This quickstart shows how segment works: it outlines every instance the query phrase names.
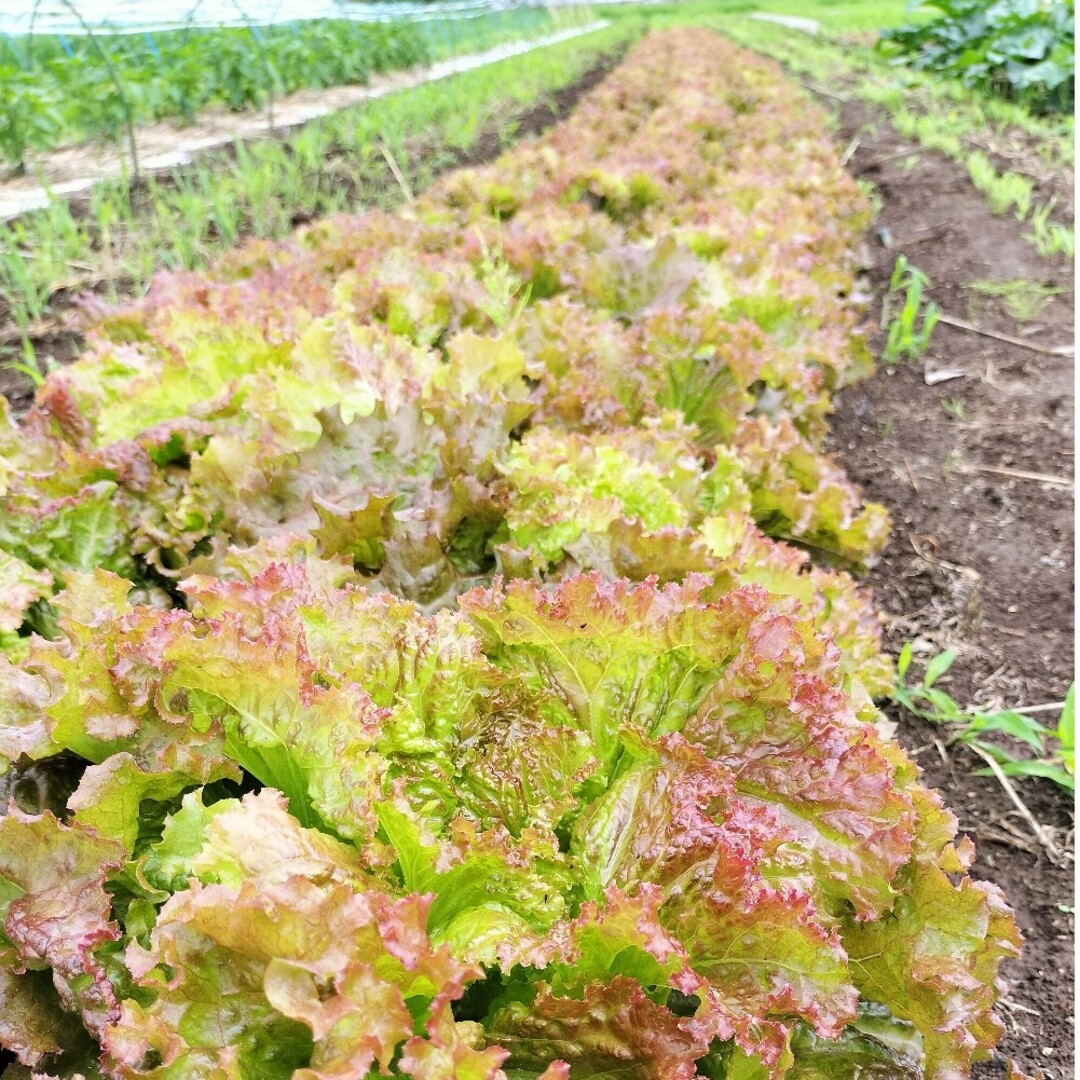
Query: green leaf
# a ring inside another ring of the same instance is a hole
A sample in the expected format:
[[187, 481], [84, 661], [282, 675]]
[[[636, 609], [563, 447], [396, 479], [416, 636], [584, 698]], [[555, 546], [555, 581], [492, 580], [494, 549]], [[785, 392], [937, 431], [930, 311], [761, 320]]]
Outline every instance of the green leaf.
[[[1001, 771], [1010, 776], [1027, 776], [1038, 777], [1050, 780], [1067, 790], [1071, 792], [1075, 791], [1075, 778], [1061, 766], [1045, 761], [1017, 760], [1008, 760], [1000, 763]], [[993, 775], [990, 769], [975, 770], [974, 775]]]
[[900, 652], [897, 663], [897, 679], [902, 682], [905, 678], [913, 658], [913, 647], [911, 642], [907, 641], [903, 645]]
[[74, 820], [95, 829], [100, 835], [120, 842], [129, 854], [134, 853], [141, 835], [148, 828], [153, 828], [155, 819], [164, 822], [164, 810], [157, 814], [149, 808], [152, 803], [163, 807], [173, 802], [184, 790], [227, 776], [238, 780], [239, 771], [223, 761], [199, 776], [183, 770], [153, 773], [143, 770], [130, 753], [123, 752], [112, 755], [101, 764], [91, 766], [84, 773], [78, 788], [69, 800], [68, 807], [75, 812]]
[[1046, 729], [1031, 717], [1008, 710], [1004, 710], [993, 714], [975, 713], [969, 719], [960, 737], [966, 740], [991, 732], [1002, 732], [1026, 744], [1038, 753], [1044, 752]]
[[169, 892], [181, 891], [193, 875], [193, 863], [206, 841], [206, 833], [209, 823], [216, 817], [236, 804], [235, 800], [222, 800], [208, 806], [204, 804], [202, 790], [184, 794], [179, 808], [165, 818], [161, 838], [152, 846], [143, 863], [143, 873], [146, 880], [153, 885]]
[[1062, 758], [1064, 766], [1071, 775], [1074, 771], [1075, 735], [1075, 683], [1071, 683], [1066, 695], [1064, 705], [1057, 727], [1056, 734], [1060, 744], [1059, 752]]
[[435, 845], [425, 846], [422, 840], [419, 822], [409, 814], [386, 800], [377, 805], [379, 821], [394, 851], [405, 888], [413, 892], [429, 892], [437, 875], [435, 864], [438, 849]]
[[947, 649], [931, 658], [927, 665], [923, 680], [923, 686], [928, 689], [934, 685], [940, 678], [950, 670], [958, 655], [955, 650]]

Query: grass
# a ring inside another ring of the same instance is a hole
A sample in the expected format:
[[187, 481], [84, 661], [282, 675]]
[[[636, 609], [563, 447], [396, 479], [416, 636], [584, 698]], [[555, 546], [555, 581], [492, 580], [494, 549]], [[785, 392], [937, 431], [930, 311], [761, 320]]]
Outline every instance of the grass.
[[0, 227], [0, 299], [11, 323], [26, 336], [50, 315], [52, 301], [60, 291], [99, 283], [106, 299], [142, 291], [157, 268], [186, 269], [200, 267], [247, 236], [278, 238], [290, 233], [296, 222], [339, 212], [397, 205], [404, 196], [388, 165], [388, 155], [402, 171], [415, 191], [423, 189], [438, 171], [454, 163], [473, 143], [479, 131], [512, 125], [515, 115], [579, 79], [603, 55], [617, 51], [640, 30], [641, 23], [623, 19], [619, 25], [434, 83], [422, 85], [316, 120], [285, 139], [236, 144], [233, 153], [215, 152], [169, 175], [134, 184], [123, 179], [98, 185], [85, 206], [75, 207], [62, 199]]
[[955, 420], [963, 422], [967, 419], [967, 409], [965, 401], [960, 397], [941, 399], [941, 404], [944, 411]]
[[885, 26], [899, 26], [909, 20], [907, 0], [709, 0], [687, 0], [676, 4], [621, 5], [596, 6], [597, 12], [614, 21], [635, 13], [653, 21], [661, 21], [669, 25], [694, 25], [725, 16], [744, 16], [754, 13], [780, 14], [816, 20], [826, 27], [841, 32], [864, 32], [875, 31]]
[[1014, 210], [1017, 220], [1024, 221], [1031, 211], [1035, 185], [1030, 178], [1011, 172], [999, 173], [989, 159], [982, 153], [976, 152], [967, 157], [969, 174], [976, 189], [983, 193], [992, 212], [1001, 216]]
[[1007, 313], [1017, 321], [1031, 321], [1039, 316], [1053, 297], [1065, 291], [1063, 288], [1024, 278], [1016, 278], [999, 281], [979, 280], [970, 282], [965, 287], [981, 296], [1000, 299]]
[[1032, 232], [1025, 235], [1042, 257], [1050, 257], [1060, 254], [1071, 260], [1075, 257], [1075, 242], [1074, 227], [1058, 222], [1048, 220], [1054, 204], [1050, 202], [1036, 209], [1031, 218]]

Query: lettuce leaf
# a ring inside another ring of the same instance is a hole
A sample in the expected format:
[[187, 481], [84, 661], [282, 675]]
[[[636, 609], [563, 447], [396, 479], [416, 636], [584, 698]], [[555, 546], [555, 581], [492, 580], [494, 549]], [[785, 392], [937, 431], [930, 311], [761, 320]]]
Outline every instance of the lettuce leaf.
[[[0, 983], [12, 1009], [4, 1043], [26, 1064], [36, 1064], [47, 1054], [68, 1048], [60, 1039], [67, 1028], [60, 1007], [78, 1015], [90, 1033], [97, 1034], [115, 1017], [120, 1005], [99, 951], [120, 937], [120, 929], [111, 917], [111, 900], [104, 887], [108, 874], [121, 868], [125, 856], [123, 846], [80, 825], [66, 826], [50, 812], [31, 817], [11, 806], [0, 819]], [[51, 974], [51, 986], [40, 974]]]

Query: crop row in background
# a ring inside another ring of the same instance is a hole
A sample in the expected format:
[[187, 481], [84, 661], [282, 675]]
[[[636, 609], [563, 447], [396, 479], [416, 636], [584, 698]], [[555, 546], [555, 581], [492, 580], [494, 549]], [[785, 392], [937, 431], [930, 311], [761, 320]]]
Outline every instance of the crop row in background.
[[122, 140], [132, 127], [163, 119], [190, 125], [207, 109], [247, 110], [272, 106], [274, 100], [299, 90], [367, 83], [372, 76], [487, 48], [506, 40], [541, 34], [580, 16], [582, 11], [522, 7], [486, 13], [415, 21], [370, 22], [324, 19], [270, 26], [190, 28], [131, 34], [86, 33], [75, 37], [47, 34], [0, 37], [0, 161], [23, 169], [34, 153], [92, 139]]

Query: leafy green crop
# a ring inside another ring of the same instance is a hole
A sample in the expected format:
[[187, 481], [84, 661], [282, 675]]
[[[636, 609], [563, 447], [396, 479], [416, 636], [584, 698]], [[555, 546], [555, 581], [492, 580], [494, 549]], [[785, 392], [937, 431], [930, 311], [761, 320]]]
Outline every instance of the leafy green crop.
[[89, 35], [74, 39], [69, 56], [48, 39], [12, 39], [4, 44], [18, 62], [0, 64], [0, 159], [21, 168], [28, 150], [48, 150], [64, 142], [104, 136], [119, 139], [128, 126], [167, 118], [192, 123], [201, 111], [215, 107], [239, 111], [261, 107], [278, 97], [302, 89], [367, 83], [373, 74], [430, 63], [445, 53], [483, 47], [512, 34], [536, 33], [552, 27], [552, 17], [544, 8], [515, 11], [509, 24], [493, 15], [470, 20], [467, 35], [454, 34], [455, 41], [448, 44], [448, 21], [360, 23], [349, 20], [315, 20], [275, 27], [169, 31], [150, 41], [137, 35]]
[[13, 798], [0, 822], [0, 1041], [31, 1075], [169, 1080], [325, 1080], [382, 1073], [411, 1077], [766, 1080], [825, 1075], [954, 1080], [996, 1044], [997, 969], [1020, 942], [1002, 893], [967, 876], [973, 850], [904, 752], [884, 736], [871, 696], [893, 682], [873, 607], [846, 571], [884, 544], [888, 522], [822, 450], [831, 393], [870, 370], [851, 294], [867, 209], [811, 106], [776, 80], [774, 69], [697, 30], [653, 35], [562, 124], [484, 167], [451, 174], [400, 211], [318, 221], [282, 243], [250, 242], [207, 271], [161, 275], [139, 303], [98, 311], [86, 355], [46, 378], [28, 415], [0, 428], [0, 790]]
[[1074, 3], [1070, 0], [927, 0], [922, 5], [942, 12], [936, 19], [882, 31], [881, 40], [886, 51], [909, 60], [915, 67], [957, 77], [969, 85], [1019, 100], [1037, 110], [1069, 112], [1074, 99]]
[[21, 171], [25, 166], [27, 151], [35, 149], [47, 149], [56, 144], [64, 123], [61, 111], [59, 94], [28, 73], [14, 66], [0, 66], [0, 156]]
[[[87, 764], [63, 817], [12, 810], [0, 822], [8, 950], [0, 966], [9, 1011], [5, 1042], [24, 1059], [67, 1075], [86, 1060], [85, 1040], [59, 1034], [72, 1010], [100, 1042], [105, 1067], [123, 1077], [211, 1076], [232, 1066], [267, 1077], [316, 1076], [395, 1060], [404, 1075], [432, 1076], [443, 1057], [488, 1078], [504, 1060], [534, 1076], [561, 1058], [586, 1077], [629, 1066], [640, 1076], [704, 1061], [705, 1077], [763, 1065], [777, 1077], [806, 1054], [854, 1053], [889, 1076], [949, 1075], [994, 1028], [991, 990], [978, 979], [1017, 947], [1012, 920], [993, 886], [950, 882], [967, 856], [951, 846], [956, 824], [916, 782], [914, 767], [858, 717], [838, 683], [830, 647], [793, 603], [748, 586], [709, 603], [704, 576], [662, 588], [577, 576], [548, 592], [526, 582], [468, 593], [457, 612], [424, 617], [414, 605], [335, 583], [354, 575], [346, 564], [308, 561], [302, 553], [224, 582], [194, 577], [182, 586], [191, 612], [128, 606], [128, 582], [104, 573], [73, 579], [60, 601], [60, 642], [36, 644], [28, 667], [8, 670], [3, 753], [36, 760], [73, 752]], [[263, 789], [241, 797], [243, 776]], [[51, 967], [51, 987], [33, 973]], [[49, 683], [68, 687], [50, 702]]]

